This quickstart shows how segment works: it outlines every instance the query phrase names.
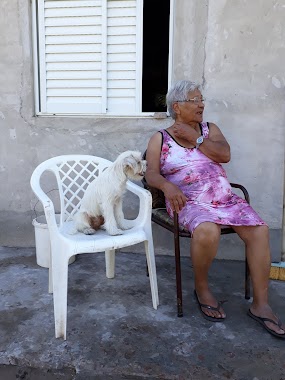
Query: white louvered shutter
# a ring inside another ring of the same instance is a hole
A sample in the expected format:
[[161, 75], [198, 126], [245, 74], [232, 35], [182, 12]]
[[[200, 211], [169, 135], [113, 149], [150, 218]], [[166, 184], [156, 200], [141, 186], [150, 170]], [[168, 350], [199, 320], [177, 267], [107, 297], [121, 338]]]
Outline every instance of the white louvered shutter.
[[138, 0], [108, 0], [107, 5], [107, 95], [108, 109], [107, 113], [116, 114], [133, 114], [141, 111], [141, 43], [142, 1]]
[[41, 112], [54, 113], [106, 113], [106, 14], [106, 0], [38, 0], [39, 40], [41, 44], [39, 49], [40, 73], [40, 106]]
[[42, 113], [66, 114], [79, 113], [128, 115], [141, 112], [141, 72], [142, 16], [143, 0], [38, 0], [39, 66], [40, 90], [40, 109]]

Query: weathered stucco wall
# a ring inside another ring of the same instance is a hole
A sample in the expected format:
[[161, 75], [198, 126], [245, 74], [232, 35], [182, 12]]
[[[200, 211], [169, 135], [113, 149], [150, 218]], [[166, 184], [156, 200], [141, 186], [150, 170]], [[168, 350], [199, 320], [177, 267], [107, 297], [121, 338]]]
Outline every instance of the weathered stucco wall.
[[215, 121], [220, 126], [230, 142], [232, 149], [232, 162], [226, 167], [232, 181], [244, 182], [252, 195], [252, 204], [270, 224], [271, 228], [280, 228], [282, 222], [284, 146], [284, 95], [285, 73], [281, 63], [285, 57], [285, 31], [284, 27], [285, 11], [285, 1], [265, 0], [246, 1], [242, 0], [231, 2], [221, 0], [209, 2], [208, 31], [206, 44], [205, 77], [205, 95], [209, 100], [206, 115]]
[[[268, 223], [271, 228], [271, 244], [274, 258], [280, 259], [281, 232], [282, 222], [284, 172], [284, 99], [285, 71], [282, 64], [285, 58], [285, 31], [284, 27], [285, 11], [285, 1], [265, 0], [239, 0], [232, 2], [224, 0], [207, 0], [199, 2], [178, 1], [180, 6], [176, 13], [175, 50], [174, 74], [176, 79], [190, 78], [203, 84], [203, 94], [207, 98], [204, 119], [215, 123], [219, 126], [231, 145], [232, 157], [231, 162], [225, 165], [230, 181], [244, 184], [250, 192], [252, 205]], [[236, 245], [235, 237], [230, 237], [231, 243], [231, 249], [235, 250]]]
[[[234, 2], [215, 0], [192, 2], [185, 0], [177, 0], [176, 4], [174, 28], [174, 56], [173, 61], [174, 79], [190, 79], [203, 83], [206, 101], [205, 119], [215, 122], [222, 130], [232, 147], [232, 160], [226, 167], [230, 180], [242, 183], [249, 189], [253, 205], [271, 227], [274, 247], [278, 260], [282, 217], [284, 146], [284, 91], [285, 77], [282, 63], [285, 59], [285, 38], [281, 23], [285, 18], [285, 1], [265, 0], [238, 0]], [[121, 152], [128, 149], [145, 150], [149, 138], [155, 131], [168, 126], [172, 120], [157, 120], [150, 118], [107, 118], [103, 119], [91, 117], [34, 117], [33, 75], [32, 58], [30, 0], [2, 0], [0, 16], [0, 110], [1, 146], [0, 155], [0, 245], [29, 246], [34, 244], [33, 228], [31, 222], [34, 216], [33, 208], [36, 202], [29, 185], [31, 173], [38, 163], [52, 156], [63, 154], [79, 153], [99, 155], [112, 160]], [[237, 259], [244, 253], [232, 236], [221, 246], [220, 255]], [[155, 242], [158, 253], [169, 253], [172, 249], [172, 243], [161, 244], [162, 230], [155, 228]], [[188, 255], [188, 241], [183, 246], [183, 252]], [[134, 200], [130, 212], [134, 212], [137, 205]]]

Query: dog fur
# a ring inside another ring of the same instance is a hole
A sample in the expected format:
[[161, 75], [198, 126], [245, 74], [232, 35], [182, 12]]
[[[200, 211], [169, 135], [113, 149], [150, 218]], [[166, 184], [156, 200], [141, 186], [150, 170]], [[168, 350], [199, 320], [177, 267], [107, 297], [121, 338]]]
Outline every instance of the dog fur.
[[79, 211], [74, 218], [76, 230], [88, 235], [94, 234], [99, 228], [103, 228], [111, 235], [121, 235], [123, 231], [132, 227], [133, 221], [124, 219], [122, 207], [122, 201], [123, 195], [126, 190], [126, 183], [128, 179], [133, 180], [141, 180], [145, 174], [146, 166], [146, 161], [142, 159], [142, 154], [138, 151], [127, 151], [120, 154], [114, 162], [107, 168], [93, 181], [89, 185], [83, 197]]

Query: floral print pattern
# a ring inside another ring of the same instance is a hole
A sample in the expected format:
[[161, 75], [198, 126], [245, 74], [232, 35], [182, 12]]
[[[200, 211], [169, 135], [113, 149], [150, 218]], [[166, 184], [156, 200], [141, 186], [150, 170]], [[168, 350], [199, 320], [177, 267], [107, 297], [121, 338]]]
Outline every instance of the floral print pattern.
[[[223, 225], [238, 226], [246, 226], [267, 225], [245, 200], [233, 193], [225, 171], [221, 164], [215, 162], [202, 153], [200, 149], [192, 148], [186, 148], [177, 143], [168, 133], [166, 130], [161, 130], [163, 138], [160, 161], [161, 174], [168, 180], [177, 185], [187, 197], [187, 201], [186, 206], [179, 212], [179, 222], [192, 233], [198, 225], [204, 222], [211, 222]], [[209, 130], [207, 123], [200, 123], [204, 138], [208, 138]], [[166, 200], [167, 210], [170, 216], [174, 216], [167, 199]]]

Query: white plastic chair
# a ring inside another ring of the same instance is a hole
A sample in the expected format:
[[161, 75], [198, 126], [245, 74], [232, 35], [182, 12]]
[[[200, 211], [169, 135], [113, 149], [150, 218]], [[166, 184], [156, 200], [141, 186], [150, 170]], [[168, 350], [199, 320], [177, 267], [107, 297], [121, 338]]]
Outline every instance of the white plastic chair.
[[[53, 292], [55, 327], [55, 338], [62, 337], [66, 340], [67, 310], [68, 270], [68, 262], [71, 256], [86, 253], [105, 252], [106, 272], [107, 278], [114, 278], [115, 272], [115, 250], [121, 248], [144, 242], [149, 274], [153, 308], [157, 309], [159, 303], [156, 272], [151, 223], [152, 197], [150, 192], [127, 180], [127, 189], [138, 196], [140, 201], [138, 217], [133, 221], [133, 228], [124, 231], [123, 235], [111, 236], [102, 230], [97, 231], [95, 235], [86, 235], [82, 233], [70, 234], [74, 229], [73, 216], [79, 208], [84, 193], [90, 182], [112, 163], [107, 160], [99, 157], [87, 155], [64, 155], [49, 159], [38, 166], [34, 171], [30, 181], [32, 189], [43, 205], [50, 236], [51, 248], [51, 264], [49, 270], [49, 292]], [[60, 222], [58, 226], [55, 216], [55, 209], [52, 201], [42, 189], [40, 182], [42, 174], [48, 170], [55, 175], [58, 185], [60, 200]]]

